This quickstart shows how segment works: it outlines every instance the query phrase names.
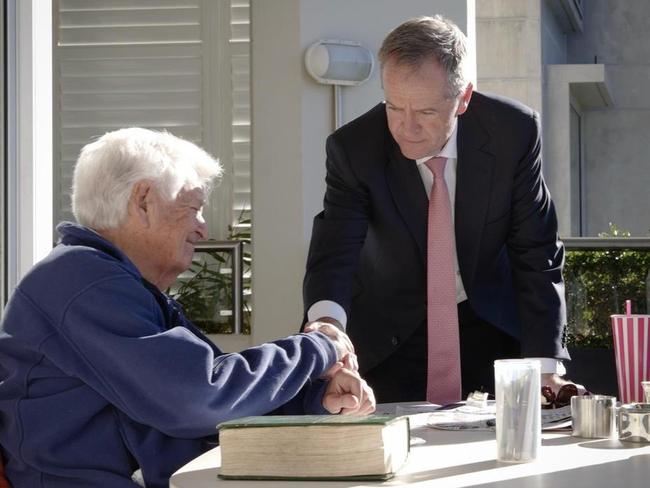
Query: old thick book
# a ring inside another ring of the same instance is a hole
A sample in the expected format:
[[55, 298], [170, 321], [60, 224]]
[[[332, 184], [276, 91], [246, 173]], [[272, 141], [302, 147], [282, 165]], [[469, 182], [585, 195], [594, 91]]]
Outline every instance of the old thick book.
[[354, 416], [350, 415], [303, 415], [299, 416], [253, 416], [225, 422], [219, 425], [219, 440], [221, 448], [221, 465], [219, 476], [223, 478], [236, 479], [389, 479], [405, 463], [409, 450], [409, 418], [384, 415]]

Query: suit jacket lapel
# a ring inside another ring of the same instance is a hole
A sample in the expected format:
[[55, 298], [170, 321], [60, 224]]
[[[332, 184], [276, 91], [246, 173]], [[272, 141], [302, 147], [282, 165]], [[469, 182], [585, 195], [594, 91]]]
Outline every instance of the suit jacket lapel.
[[[456, 245], [461, 275], [465, 286], [470, 286], [476, 267], [481, 236], [484, 226], [488, 208], [492, 176], [495, 164], [494, 156], [487, 147], [489, 138], [469, 104], [470, 108], [458, 121], [457, 149], [458, 153], [455, 207], [455, 223]], [[395, 142], [389, 150], [389, 160], [386, 169], [386, 180], [397, 208], [419, 248], [422, 261], [426, 266], [428, 199], [415, 161], [408, 159], [402, 155]]]
[[485, 223], [490, 197], [491, 185], [495, 164], [495, 156], [486, 148], [490, 138], [481, 125], [476, 114], [472, 111], [470, 102], [470, 109], [459, 120], [457, 143], [458, 156], [455, 207], [455, 223], [456, 245], [461, 276], [466, 287], [471, 286], [476, 268], [481, 238]]
[[426, 264], [428, 199], [415, 161], [408, 159], [402, 155], [396, 143], [389, 152], [389, 160], [386, 169], [386, 180], [398, 210], [416, 242], [420, 251], [420, 256]]

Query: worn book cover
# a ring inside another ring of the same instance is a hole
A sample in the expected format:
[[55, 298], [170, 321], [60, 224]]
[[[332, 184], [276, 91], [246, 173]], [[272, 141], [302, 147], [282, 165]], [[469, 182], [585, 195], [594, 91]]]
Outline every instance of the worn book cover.
[[302, 415], [298, 416], [265, 416], [247, 417], [226, 422], [219, 425], [222, 463], [219, 472], [220, 477], [228, 479], [298, 479], [331, 480], [339, 479], [382, 480], [390, 478], [405, 463], [409, 450], [409, 427], [408, 418], [385, 415], [356, 416], [352, 415]]

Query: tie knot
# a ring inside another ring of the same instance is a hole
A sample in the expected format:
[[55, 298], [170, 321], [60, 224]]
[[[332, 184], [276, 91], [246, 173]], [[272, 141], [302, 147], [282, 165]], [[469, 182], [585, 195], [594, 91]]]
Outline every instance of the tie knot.
[[423, 163], [428, 167], [435, 177], [444, 177], [444, 169], [447, 161], [447, 157], [433, 157]]

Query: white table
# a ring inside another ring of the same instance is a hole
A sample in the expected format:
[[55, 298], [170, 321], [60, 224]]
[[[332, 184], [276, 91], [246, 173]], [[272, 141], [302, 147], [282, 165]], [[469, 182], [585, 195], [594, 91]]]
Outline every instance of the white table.
[[220, 448], [215, 448], [189, 463], [174, 474], [170, 482], [171, 488], [242, 488], [246, 487], [269, 488], [312, 488], [325, 486], [335, 488], [353, 488], [406, 485], [421, 488], [465, 487], [472, 486], [510, 488], [520, 487], [545, 488], [592, 488], [603, 487], [646, 488], [650, 486], [650, 446], [614, 440], [596, 440], [575, 438], [568, 433], [544, 433], [539, 459], [534, 463], [516, 464], [500, 463], [496, 461], [496, 444], [494, 431], [442, 431], [423, 426], [421, 420], [427, 414], [413, 415], [412, 446], [407, 463], [392, 480], [381, 482], [307, 482], [224, 480], [217, 478], [217, 469], [220, 464]]

